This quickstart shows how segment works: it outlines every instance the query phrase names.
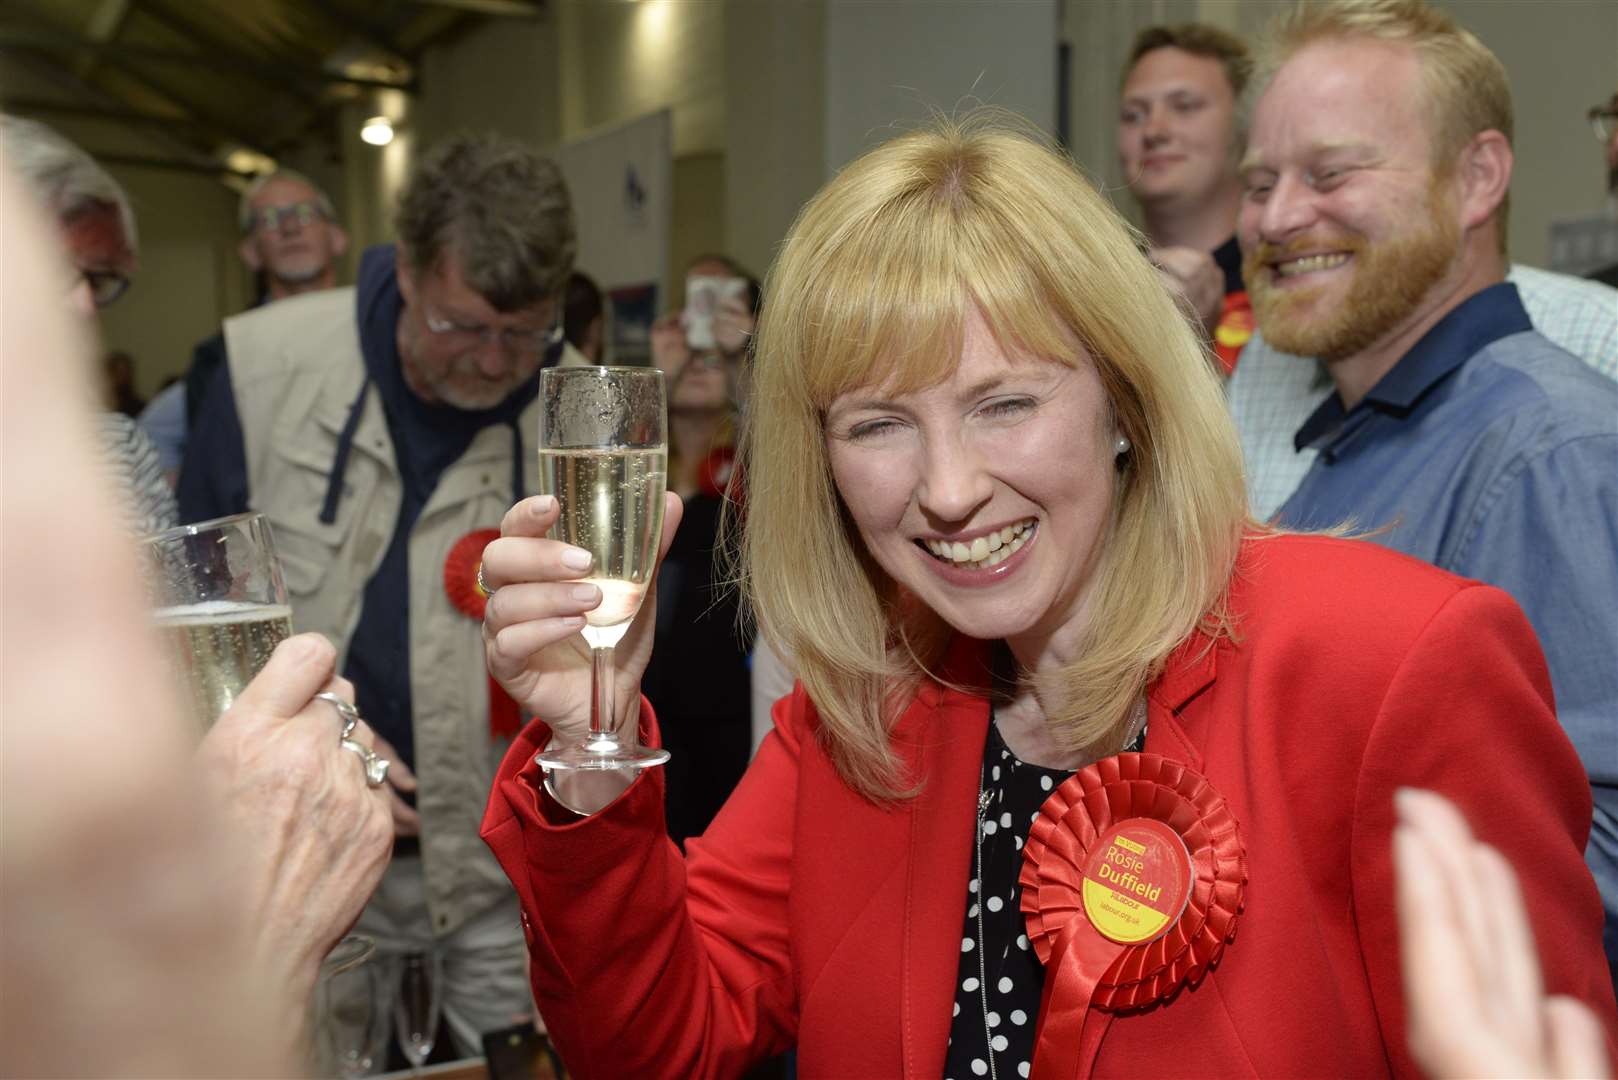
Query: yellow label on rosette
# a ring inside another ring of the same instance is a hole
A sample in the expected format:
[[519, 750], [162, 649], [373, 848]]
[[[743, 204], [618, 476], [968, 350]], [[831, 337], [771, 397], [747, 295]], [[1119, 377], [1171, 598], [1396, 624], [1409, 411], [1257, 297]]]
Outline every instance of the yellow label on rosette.
[[1156, 939], [1178, 920], [1188, 902], [1193, 875], [1190, 855], [1182, 838], [1168, 824], [1148, 818], [1131, 818], [1110, 826], [1091, 847], [1083, 869], [1082, 897], [1087, 918], [1104, 937], [1122, 944], [1139, 944]]

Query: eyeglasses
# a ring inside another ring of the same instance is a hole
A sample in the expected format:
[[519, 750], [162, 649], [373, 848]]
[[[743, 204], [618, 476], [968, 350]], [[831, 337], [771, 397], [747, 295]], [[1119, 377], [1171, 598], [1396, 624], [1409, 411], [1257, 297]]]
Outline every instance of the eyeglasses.
[[125, 275], [117, 271], [91, 270], [86, 269], [79, 272], [88, 287], [94, 304], [97, 309], [104, 309], [120, 298], [130, 286], [130, 279]]
[[553, 305], [556, 315], [551, 326], [544, 329], [509, 327], [498, 329], [489, 326], [462, 324], [436, 315], [423, 307], [424, 325], [437, 339], [461, 347], [472, 347], [489, 341], [498, 336], [503, 347], [518, 355], [534, 355], [554, 349], [562, 343], [564, 336], [561, 302], [553, 298]]
[[1596, 137], [1600, 141], [1604, 143], [1612, 138], [1615, 128], [1618, 128], [1618, 102], [1590, 107], [1586, 117], [1591, 124]]
[[326, 215], [317, 203], [308, 201], [282, 206], [270, 206], [257, 209], [253, 213], [253, 229], [261, 229], [271, 232], [279, 231], [288, 223], [296, 223], [300, 228], [308, 227], [318, 221], [326, 221]]

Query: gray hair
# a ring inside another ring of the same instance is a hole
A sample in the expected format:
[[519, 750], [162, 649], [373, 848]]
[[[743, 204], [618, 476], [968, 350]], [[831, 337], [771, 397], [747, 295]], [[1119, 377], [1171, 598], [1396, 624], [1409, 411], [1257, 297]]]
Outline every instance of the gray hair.
[[112, 206], [118, 214], [126, 245], [132, 253], [138, 249], [135, 217], [127, 194], [121, 185], [87, 153], [51, 128], [39, 122], [0, 113], [0, 151], [38, 199], [60, 220], [67, 220], [93, 206]]
[[276, 180], [288, 180], [303, 184], [311, 190], [317, 207], [326, 220], [336, 222], [337, 216], [334, 205], [323, 189], [306, 175], [290, 168], [278, 168], [273, 171], [259, 176], [252, 181], [242, 194], [239, 202], [238, 223], [243, 235], [253, 232], [257, 217], [253, 202], [269, 183]]
[[458, 134], [436, 145], [419, 165], [401, 195], [395, 222], [402, 258], [412, 270], [435, 269], [451, 248], [459, 258], [465, 281], [498, 312], [518, 311], [565, 289], [577, 252], [575, 220], [567, 187], [557, 166], [523, 143], [504, 136]]

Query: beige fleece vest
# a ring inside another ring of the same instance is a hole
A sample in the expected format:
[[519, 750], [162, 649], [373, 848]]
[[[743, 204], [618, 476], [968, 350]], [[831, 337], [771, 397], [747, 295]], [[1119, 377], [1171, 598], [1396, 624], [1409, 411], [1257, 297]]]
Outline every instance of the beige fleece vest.
[[[401, 502], [401, 484], [380, 397], [373, 386], [356, 430], [334, 523], [319, 521], [342, 427], [366, 377], [354, 315], [355, 290], [345, 287], [293, 298], [229, 319], [225, 325], [232, 382], [243, 431], [251, 506], [270, 517], [298, 631], [321, 631], [338, 646], [341, 670], [359, 616], [364, 589], [389, 546]], [[504, 423], [480, 430], [460, 459], [448, 466], [412, 530], [408, 545], [411, 683], [422, 858], [433, 930], [446, 935], [511, 894], [510, 885], [477, 833], [504, 742], [491, 741], [488, 723], [488, 688], [480, 624], [453, 607], [446, 592], [443, 568], [452, 545], [471, 530], [497, 527], [511, 500], [512, 432]], [[522, 413], [524, 491], [537, 493], [537, 402]], [[581, 364], [584, 358], [568, 345], [563, 364]]]

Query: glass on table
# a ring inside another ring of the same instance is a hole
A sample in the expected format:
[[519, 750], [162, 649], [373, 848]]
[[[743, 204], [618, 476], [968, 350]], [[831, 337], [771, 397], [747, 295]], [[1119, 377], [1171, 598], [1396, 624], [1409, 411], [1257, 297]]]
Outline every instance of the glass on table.
[[314, 998], [314, 1024], [316, 1032], [315, 1075], [351, 1080], [372, 1074], [384, 1064], [384, 1051], [391, 1014], [388, 1007], [389, 989], [382, 966], [377, 962], [373, 940], [359, 934], [343, 938], [322, 964]]
[[249, 513], [174, 528], [145, 538], [154, 622], [164, 637], [177, 678], [201, 730], [207, 731], [266, 663], [276, 646], [291, 634], [291, 612], [268, 520], [261, 514]]
[[560, 512], [551, 537], [591, 552], [593, 563], [587, 582], [601, 589], [602, 603], [588, 614], [582, 633], [590, 649], [592, 664], [592, 708], [589, 734], [582, 745], [546, 747], [536, 758], [546, 769], [601, 769], [642, 768], [668, 761], [666, 750], [639, 747], [634, 722], [618, 727], [614, 718], [614, 649], [636, 617], [656, 566], [663, 523], [667, 460], [664, 373], [652, 368], [577, 367], [547, 369], [541, 373], [539, 453], [541, 492], [557, 497]]
[[425, 1063], [435, 1044], [441, 1009], [442, 975], [441, 959], [436, 950], [404, 952], [389, 959], [389, 975], [393, 996], [395, 1028], [399, 1047], [415, 1072]]

